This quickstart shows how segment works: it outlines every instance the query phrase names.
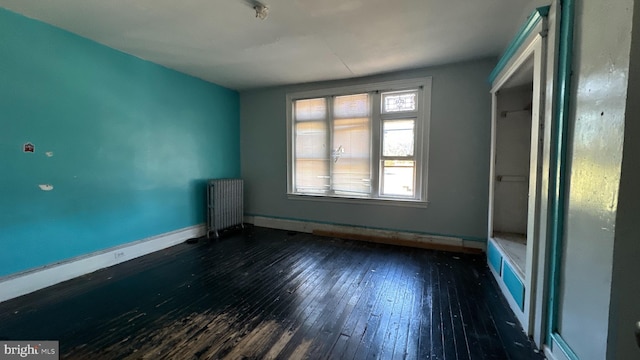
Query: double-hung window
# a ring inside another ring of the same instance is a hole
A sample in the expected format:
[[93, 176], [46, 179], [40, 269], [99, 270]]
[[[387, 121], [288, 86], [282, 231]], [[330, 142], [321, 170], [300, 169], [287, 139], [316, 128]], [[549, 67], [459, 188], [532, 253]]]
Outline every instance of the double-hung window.
[[287, 94], [288, 118], [288, 192], [291, 196], [312, 198], [365, 199], [390, 200], [409, 202], [426, 202], [426, 150], [431, 83], [431, 78], [398, 81]]

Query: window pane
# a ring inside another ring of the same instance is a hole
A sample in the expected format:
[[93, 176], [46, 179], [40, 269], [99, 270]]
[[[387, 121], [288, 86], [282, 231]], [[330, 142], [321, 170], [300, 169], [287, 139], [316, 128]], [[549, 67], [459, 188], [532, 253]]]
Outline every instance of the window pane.
[[371, 192], [370, 137], [370, 122], [369, 118], [354, 118], [352, 119], [342, 119], [334, 121], [334, 131], [332, 152], [333, 170], [332, 188], [338, 193], [351, 193], [368, 194]]
[[327, 140], [327, 123], [319, 121], [300, 122], [295, 125], [295, 154], [296, 158], [319, 158], [328, 159]]
[[329, 163], [328, 159], [297, 159], [295, 163], [295, 192], [302, 193], [326, 193], [329, 189], [330, 184], [328, 175], [329, 171]]
[[335, 97], [333, 104], [334, 113], [332, 145], [332, 188], [336, 194], [369, 194], [371, 190], [370, 139], [370, 98], [368, 94], [355, 94], [357, 95], [339, 96]]
[[389, 196], [403, 196], [412, 197], [415, 195], [414, 190], [414, 184], [415, 162], [411, 161], [386, 160], [382, 162], [383, 168], [382, 191], [382, 195]]
[[318, 89], [312, 93], [307, 91], [286, 93], [290, 101], [287, 113], [288, 135], [288, 155], [287, 190], [288, 194], [313, 195], [305, 198], [326, 197], [336, 197], [366, 199], [376, 198], [392, 201], [424, 201], [425, 192], [421, 185], [427, 182], [421, 178], [428, 169], [426, 159], [422, 158], [422, 149], [428, 147], [426, 136], [422, 135], [423, 124], [428, 124], [430, 112], [423, 96], [429, 96], [431, 89], [431, 78], [407, 80], [404, 84], [396, 81], [362, 85], [348, 88]]
[[368, 117], [370, 112], [369, 98], [369, 94], [355, 94], [357, 95], [339, 96], [335, 97], [334, 102], [334, 118], [345, 118]]
[[298, 100], [294, 102], [295, 120], [296, 121], [323, 120], [326, 119], [326, 98], [318, 98], [312, 99]]
[[414, 90], [410, 91], [398, 92], [382, 93], [382, 112], [385, 113], [396, 112], [411, 111], [415, 111], [417, 108], [416, 104], [417, 96], [417, 91]]
[[415, 120], [411, 119], [409, 120], [392, 120], [384, 121], [383, 126], [383, 156], [387, 157], [399, 157], [414, 156], [414, 136]]
[[329, 188], [329, 156], [327, 146], [327, 123], [323, 121], [309, 121], [305, 122], [300, 122], [295, 124], [295, 192], [310, 192], [317, 193], [326, 192]]

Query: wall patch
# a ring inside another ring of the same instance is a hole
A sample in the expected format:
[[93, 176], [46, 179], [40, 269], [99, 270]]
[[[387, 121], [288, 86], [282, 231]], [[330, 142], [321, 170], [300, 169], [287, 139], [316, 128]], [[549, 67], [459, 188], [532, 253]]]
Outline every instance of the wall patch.
[[34, 153], [35, 151], [35, 145], [29, 142], [28, 142], [23, 145], [23, 152], [28, 153]]

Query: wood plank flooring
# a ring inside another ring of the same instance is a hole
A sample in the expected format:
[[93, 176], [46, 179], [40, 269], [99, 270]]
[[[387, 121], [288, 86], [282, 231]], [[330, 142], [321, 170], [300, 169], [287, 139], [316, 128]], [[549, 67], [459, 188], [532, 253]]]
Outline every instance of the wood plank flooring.
[[523, 333], [491, 278], [484, 255], [459, 254], [337, 239], [269, 229], [248, 227], [243, 233], [231, 234], [219, 240], [201, 239], [198, 244], [183, 244], [91, 274], [0, 304], [0, 338], [6, 340], [60, 340], [61, 359], [543, 359], [541, 355]]

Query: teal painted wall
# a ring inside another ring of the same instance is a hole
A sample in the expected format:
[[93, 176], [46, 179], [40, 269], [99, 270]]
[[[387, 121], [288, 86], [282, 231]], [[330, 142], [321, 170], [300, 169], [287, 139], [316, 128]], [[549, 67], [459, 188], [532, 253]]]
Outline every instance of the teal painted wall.
[[[237, 92], [194, 78], [106, 47], [49, 25], [0, 9], [0, 276], [40, 266], [204, 222], [205, 218], [205, 179], [215, 177], [235, 177], [240, 175], [239, 96]], [[27, 142], [35, 143], [35, 153], [23, 153], [22, 145]], [[55, 188], [49, 192], [40, 190], [38, 184], [51, 184]]]
[[502, 276], [502, 260], [503, 260], [502, 256], [492, 241], [489, 241], [487, 245], [487, 254], [488, 262], [491, 266], [497, 273], [498, 275]]
[[505, 285], [509, 291], [513, 298], [520, 308], [522, 311], [524, 307], [524, 296], [525, 290], [524, 285], [511, 266], [509, 262], [505, 261], [503, 264], [502, 275], [503, 280]]

